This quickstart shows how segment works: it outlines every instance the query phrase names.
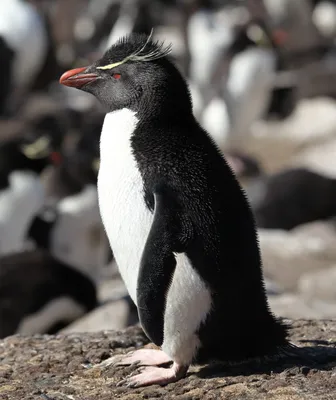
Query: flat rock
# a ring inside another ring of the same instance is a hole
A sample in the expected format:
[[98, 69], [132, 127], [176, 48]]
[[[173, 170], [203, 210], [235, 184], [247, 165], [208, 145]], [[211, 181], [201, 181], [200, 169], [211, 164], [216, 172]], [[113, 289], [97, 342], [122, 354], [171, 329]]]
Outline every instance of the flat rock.
[[311, 300], [317, 298], [326, 301], [330, 302], [334, 302], [336, 308], [336, 265], [332, 267], [321, 271], [304, 274], [300, 279], [298, 285], [298, 291], [302, 296], [308, 300]]
[[[292, 165], [295, 157], [299, 156], [301, 152], [309, 152], [310, 149], [328, 142], [334, 140], [336, 136], [336, 101], [329, 98], [315, 98], [311, 99], [305, 99], [299, 102], [296, 109], [292, 115], [284, 121], [272, 122], [274, 121], [258, 121], [253, 124], [251, 134], [244, 136], [241, 141], [239, 147], [252, 155], [256, 156], [261, 162], [267, 172], [271, 173], [280, 170], [285, 166]], [[320, 165], [320, 169], [328, 170], [327, 166], [323, 168]]]
[[315, 319], [336, 319], [336, 303], [326, 302], [316, 298], [313, 298], [308, 300], [296, 293], [286, 293], [276, 296], [268, 296], [270, 307], [274, 314], [281, 317], [294, 319], [298, 318]]
[[336, 130], [332, 140], [328, 140], [322, 143], [317, 144], [304, 149], [294, 156], [289, 162], [289, 166], [294, 167], [305, 167], [310, 169], [318, 173], [334, 178], [336, 177], [336, 159], [335, 155], [336, 151]]
[[291, 340], [304, 349], [300, 351], [307, 357], [304, 362], [287, 358], [271, 362], [254, 362], [232, 366], [215, 365], [191, 368], [186, 378], [165, 387], [153, 386], [146, 388], [131, 389], [115, 386], [119, 381], [129, 374], [135, 371], [136, 367], [91, 367], [114, 354], [125, 352], [145, 345], [148, 341], [139, 327], [132, 327], [120, 332], [115, 331], [83, 334], [73, 334], [52, 336], [40, 335], [31, 337], [11, 336], [0, 342], [0, 400], [100, 400], [123, 399], [127, 400], [150, 399], [210, 400], [227, 399], [261, 400], [265, 399], [284, 400], [324, 400], [333, 399], [336, 391], [336, 321], [328, 320], [291, 320]]
[[322, 222], [318, 221], [311, 223], [302, 225], [290, 231], [277, 230], [259, 229], [259, 236], [265, 276], [275, 282], [287, 291], [293, 291], [297, 290], [299, 280], [303, 274], [326, 269], [336, 264], [336, 233], [334, 221]]
[[101, 281], [98, 285], [98, 297], [100, 302], [104, 302], [113, 300], [117, 300], [126, 296], [128, 293], [124, 283], [120, 277], [121, 276], [117, 276], [113, 278], [107, 278]]
[[86, 332], [95, 332], [103, 330], [121, 330], [131, 325], [130, 320], [134, 323], [134, 318], [129, 302], [125, 299], [122, 299], [110, 302], [99, 307], [72, 323], [61, 331], [65, 333]]

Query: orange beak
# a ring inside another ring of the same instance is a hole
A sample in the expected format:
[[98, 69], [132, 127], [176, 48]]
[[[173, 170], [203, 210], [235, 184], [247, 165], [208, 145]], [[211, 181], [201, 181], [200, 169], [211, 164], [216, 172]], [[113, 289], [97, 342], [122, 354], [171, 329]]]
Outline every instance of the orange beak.
[[79, 89], [80, 89], [85, 85], [89, 83], [94, 82], [98, 77], [98, 75], [93, 73], [82, 73], [88, 68], [86, 67], [81, 67], [83, 68], [78, 68], [70, 70], [64, 73], [61, 77], [59, 82], [64, 85], [69, 87], [73, 87]]

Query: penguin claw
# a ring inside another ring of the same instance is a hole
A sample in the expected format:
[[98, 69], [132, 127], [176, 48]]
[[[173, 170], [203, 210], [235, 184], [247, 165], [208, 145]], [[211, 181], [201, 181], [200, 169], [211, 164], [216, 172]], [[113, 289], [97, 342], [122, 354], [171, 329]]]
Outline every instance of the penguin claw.
[[126, 384], [128, 380], [127, 378], [125, 379], [124, 379], [120, 381], [116, 384], [117, 387], [126, 386]]
[[118, 361], [118, 360], [122, 358], [120, 355], [118, 355], [109, 358], [94, 366], [97, 367], [108, 367], [117, 365]]

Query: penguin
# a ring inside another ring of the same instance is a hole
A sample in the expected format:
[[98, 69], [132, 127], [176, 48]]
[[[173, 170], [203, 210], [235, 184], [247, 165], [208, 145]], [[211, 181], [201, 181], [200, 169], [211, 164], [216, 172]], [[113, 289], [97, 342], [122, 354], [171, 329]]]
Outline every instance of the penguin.
[[[132, 34], [118, 40], [100, 59], [89, 66], [67, 71], [60, 77], [60, 83], [92, 94], [100, 101], [107, 111], [100, 139], [100, 167], [98, 177], [98, 188], [100, 212], [115, 259], [132, 300], [137, 306], [140, 322], [145, 333], [159, 349], [141, 349], [113, 361], [119, 365], [139, 364], [148, 366], [135, 375], [126, 378], [118, 384], [136, 387], [157, 384], [163, 385], [183, 378], [191, 364], [216, 360], [237, 362], [258, 357], [275, 356], [291, 350], [292, 346], [287, 338], [288, 326], [273, 315], [268, 305], [263, 279], [261, 258], [253, 215], [246, 198], [232, 171], [214, 142], [193, 116], [191, 99], [186, 81], [169, 58], [171, 47], [151, 39], [151, 35]], [[167, 363], [173, 363], [168, 369], [159, 366]]]
[[65, 138], [62, 146], [57, 153], [52, 155], [53, 164], [45, 172], [42, 178], [46, 191], [46, 197], [58, 201], [67, 197], [80, 193], [84, 188], [88, 184], [96, 185], [99, 162], [99, 137], [103, 124], [104, 117], [101, 113], [91, 112], [77, 113], [70, 112], [69, 116], [79, 120], [70, 122], [73, 129]]
[[42, 17], [34, 6], [25, 1], [19, 0], [8, 0], [0, 2], [0, 35], [1, 43], [0, 48], [1, 72], [3, 81], [7, 84], [6, 91], [2, 96], [5, 97], [1, 102], [6, 105], [0, 109], [0, 114], [6, 114], [11, 112], [10, 107], [7, 103], [13, 90], [23, 91], [27, 90], [43, 66], [48, 50], [48, 42], [47, 31]]
[[[56, 259], [61, 261], [89, 277], [94, 283], [99, 281], [101, 269], [109, 260], [110, 255], [108, 243], [100, 217], [96, 184], [97, 180], [97, 170], [99, 163], [99, 146], [98, 135], [100, 131], [92, 130], [95, 126], [88, 125], [87, 131], [82, 131], [82, 135], [72, 150], [68, 149], [60, 153], [60, 163], [54, 166], [53, 170], [48, 173], [47, 180], [45, 206], [49, 212], [46, 212], [42, 207], [42, 212], [33, 219], [28, 232], [28, 236], [38, 248], [44, 248]], [[58, 218], [51, 219], [47, 216], [52, 209]]]
[[38, 213], [45, 201], [45, 190], [41, 178], [41, 174], [51, 164], [52, 152], [60, 147], [64, 134], [64, 128], [61, 116], [47, 107], [43, 109], [40, 101], [35, 102], [34, 97], [29, 97], [30, 106], [25, 108], [16, 120], [17, 126], [13, 125], [13, 121], [4, 121], [1, 127], [0, 158], [0, 255], [21, 251], [28, 245], [27, 238], [27, 231], [33, 219]]
[[265, 112], [271, 99], [276, 64], [274, 52], [267, 43], [257, 43], [265, 36], [259, 24], [250, 22], [245, 25], [236, 29], [231, 28], [231, 39], [224, 50], [222, 49], [220, 59], [216, 60], [214, 69], [209, 71], [212, 84], [210, 88], [212, 95], [205, 104], [203, 113], [200, 120], [201, 123], [213, 137], [220, 148], [224, 151], [228, 148], [241, 147], [242, 140], [249, 132], [254, 121], [261, 119]]
[[5, 117], [9, 116], [10, 111], [8, 105], [8, 99], [10, 95], [11, 91], [11, 73], [15, 54], [13, 50], [9, 47], [5, 40], [0, 36], [0, 46], [1, 68], [2, 72], [0, 78], [0, 116]]
[[27, 125], [23, 128], [28, 130], [24, 135], [19, 134], [3, 141], [0, 146], [0, 254], [8, 254], [14, 252], [23, 250], [26, 245], [26, 233], [30, 223], [42, 206], [45, 198], [42, 184], [40, 180], [40, 174], [44, 168], [48, 165], [49, 159], [48, 154], [44, 153], [47, 139], [39, 129], [35, 130], [36, 126], [34, 127]]
[[336, 34], [336, 0], [311, 0], [312, 5], [313, 9], [312, 14], [312, 19], [315, 25], [318, 29], [322, 36], [328, 39], [333, 39]]

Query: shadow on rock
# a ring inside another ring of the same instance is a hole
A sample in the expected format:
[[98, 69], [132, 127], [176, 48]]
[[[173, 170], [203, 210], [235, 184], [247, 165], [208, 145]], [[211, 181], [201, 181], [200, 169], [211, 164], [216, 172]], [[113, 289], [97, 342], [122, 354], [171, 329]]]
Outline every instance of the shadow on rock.
[[312, 371], [329, 371], [336, 367], [336, 347], [330, 347], [331, 343], [319, 340], [301, 340], [300, 342], [314, 343], [317, 346], [307, 347], [300, 347], [295, 349], [296, 356], [283, 356], [272, 359], [255, 360], [237, 364], [222, 363], [217, 363], [206, 366], [197, 373], [198, 378], [205, 379], [223, 377], [243, 376], [282, 373], [285, 375], [295, 375], [300, 374], [307, 375]]

